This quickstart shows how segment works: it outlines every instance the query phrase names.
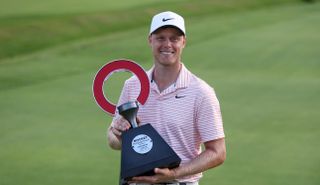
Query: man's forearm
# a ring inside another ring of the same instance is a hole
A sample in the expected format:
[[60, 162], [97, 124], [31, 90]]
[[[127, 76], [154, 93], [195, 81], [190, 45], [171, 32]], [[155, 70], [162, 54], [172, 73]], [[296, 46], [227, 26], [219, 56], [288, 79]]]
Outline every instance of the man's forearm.
[[188, 163], [184, 164], [179, 167], [175, 169], [174, 168], [176, 178], [180, 178], [186, 176], [195, 174], [206, 171], [207, 170], [214, 167], [218, 166], [223, 163], [226, 157], [226, 152], [224, 139], [221, 139], [217, 141], [213, 141], [213, 143], [209, 143], [206, 147], [205, 151], [204, 151], [198, 156], [192, 160]]

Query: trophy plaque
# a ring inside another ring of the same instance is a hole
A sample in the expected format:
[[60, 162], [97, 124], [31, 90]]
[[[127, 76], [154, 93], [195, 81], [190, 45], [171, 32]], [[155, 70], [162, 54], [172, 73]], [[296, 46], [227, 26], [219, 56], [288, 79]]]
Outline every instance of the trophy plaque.
[[98, 72], [95, 78], [93, 86], [93, 91], [96, 102], [103, 110], [112, 115], [114, 115], [116, 108], [116, 106], [110, 103], [104, 96], [102, 87], [106, 79], [112, 72], [126, 70], [135, 74], [139, 79], [141, 87], [141, 91], [136, 101], [128, 102], [117, 107], [119, 114], [123, 116], [130, 123], [131, 127], [130, 129], [122, 133], [121, 165], [120, 180], [119, 185], [125, 185], [133, 176], [146, 176], [154, 174], [154, 168], [174, 168], [179, 166], [181, 159], [152, 126], [150, 123], [143, 123], [139, 127], [136, 121], [139, 104], [144, 104], [148, 98], [150, 87], [148, 76], [141, 66], [132, 61], [126, 60], [117, 60], [109, 63], [102, 67]]

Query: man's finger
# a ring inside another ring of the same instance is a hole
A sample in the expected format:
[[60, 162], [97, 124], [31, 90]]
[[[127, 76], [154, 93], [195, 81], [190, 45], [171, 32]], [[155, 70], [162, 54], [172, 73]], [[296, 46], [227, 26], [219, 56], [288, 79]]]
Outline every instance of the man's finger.
[[153, 183], [157, 182], [154, 180], [156, 180], [154, 176], [136, 176], [138, 177], [133, 177], [131, 180], [131, 182], [140, 183]]
[[127, 120], [122, 117], [121, 117], [117, 119], [114, 124], [114, 128], [121, 132], [124, 131], [128, 130], [131, 126]]
[[164, 169], [159, 168], [155, 168], [154, 171], [156, 174], [165, 175], [168, 173], [168, 168], [162, 168]]
[[121, 125], [121, 130], [123, 131], [127, 130], [131, 127], [130, 123], [124, 118], [122, 116], [119, 120], [119, 125]]
[[121, 136], [122, 132], [113, 127], [112, 126], [112, 131], [114, 135], [119, 136]]

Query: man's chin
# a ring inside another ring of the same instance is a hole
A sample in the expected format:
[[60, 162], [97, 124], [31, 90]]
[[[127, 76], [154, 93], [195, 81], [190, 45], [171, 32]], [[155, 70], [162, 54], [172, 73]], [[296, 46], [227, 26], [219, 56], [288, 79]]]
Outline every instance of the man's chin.
[[164, 59], [160, 60], [160, 63], [163, 65], [172, 65], [176, 63], [176, 60], [172, 59]]
[[173, 66], [175, 62], [171, 61], [164, 61], [160, 63], [164, 66], [170, 67], [168, 66]]

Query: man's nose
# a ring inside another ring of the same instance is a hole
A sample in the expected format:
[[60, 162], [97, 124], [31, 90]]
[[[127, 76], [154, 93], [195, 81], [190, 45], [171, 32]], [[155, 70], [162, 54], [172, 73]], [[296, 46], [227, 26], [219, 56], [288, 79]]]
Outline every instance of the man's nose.
[[164, 44], [164, 45], [168, 47], [171, 46], [172, 43], [171, 43], [170, 39], [165, 39]]

